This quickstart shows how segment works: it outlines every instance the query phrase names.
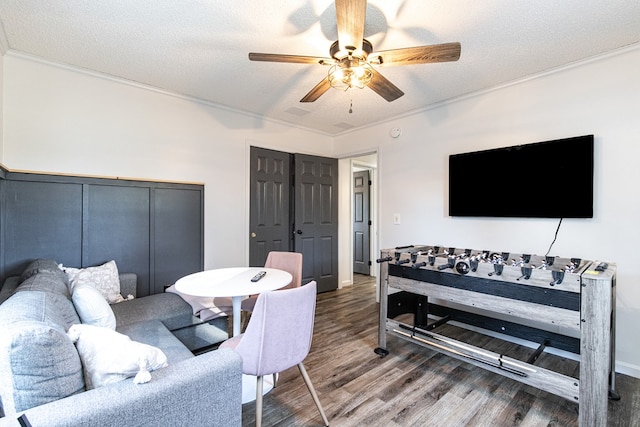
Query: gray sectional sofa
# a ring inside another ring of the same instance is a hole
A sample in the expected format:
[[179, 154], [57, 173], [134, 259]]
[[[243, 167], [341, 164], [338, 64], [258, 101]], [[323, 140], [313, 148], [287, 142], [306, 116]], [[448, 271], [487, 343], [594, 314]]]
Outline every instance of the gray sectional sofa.
[[[217, 325], [204, 324], [192, 314], [192, 308], [176, 294], [166, 293], [137, 298], [111, 305], [116, 321], [116, 331], [129, 336], [132, 340], [159, 348], [167, 355], [168, 366], [152, 371], [150, 383], [137, 384], [130, 378], [98, 388], [86, 389], [82, 363], [75, 345], [66, 333], [72, 325], [80, 323], [69, 289], [66, 275], [52, 261], [37, 260], [26, 269], [22, 276], [7, 279], [0, 290], [0, 416], [0, 426], [19, 426], [18, 417], [25, 413], [32, 426], [179, 426], [226, 426], [241, 425], [242, 360], [237, 353], [225, 349], [205, 352], [196, 356], [189, 348], [218, 339], [217, 333], [226, 335], [226, 319], [220, 319]], [[122, 295], [135, 294], [136, 276], [132, 274], [120, 274]]]

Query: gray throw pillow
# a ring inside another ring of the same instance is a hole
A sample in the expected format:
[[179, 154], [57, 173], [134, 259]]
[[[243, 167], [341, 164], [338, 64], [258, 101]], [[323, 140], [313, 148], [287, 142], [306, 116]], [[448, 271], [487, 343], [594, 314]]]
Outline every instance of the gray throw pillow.
[[71, 301], [62, 295], [50, 292], [34, 291], [23, 291], [15, 294], [0, 305], [0, 393], [4, 409], [7, 415], [62, 398], [85, 389], [81, 362], [75, 346], [65, 333], [67, 326], [73, 319], [67, 318], [60, 308], [66, 306], [70, 309], [68, 314], [75, 315], [75, 323], [79, 322]]
[[65, 333], [57, 327], [42, 322], [32, 321], [24, 321], [12, 324], [9, 330], [0, 335], [0, 391], [6, 416], [12, 416], [19, 412], [84, 391], [84, 382], [80, 358], [73, 343]]

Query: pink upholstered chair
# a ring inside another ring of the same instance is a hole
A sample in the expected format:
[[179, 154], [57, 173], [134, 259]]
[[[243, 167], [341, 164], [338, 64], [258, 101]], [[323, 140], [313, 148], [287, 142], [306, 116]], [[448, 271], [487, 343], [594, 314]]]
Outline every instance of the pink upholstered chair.
[[[303, 258], [301, 253], [272, 251], [268, 255], [264, 267], [277, 269], [289, 272], [292, 276], [292, 283], [280, 289], [300, 287], [302, 278], [302, 264]], [[257, 300], [257, 295], [252, 295], [241, 302], [242, 311], [252, 312]]]
[[311, 346], [315, 314], [316, 293], [317, 291], [316, 282], [312, 281], [304, 286], [295, 288], [262, 293], [258, 296], [252, 315], [245, 332], [224, 342], [219, 348], [232, 348], [240, 354], [243, 360], [243, 373], [257, 376], [256, 399], [256, 426], [261, 427], [262, 412], [263, 376], [278, 373], [297, 365], [304, 380], [325, 424], [329, 424], [320, 402], [302, 362], [308, 354]]

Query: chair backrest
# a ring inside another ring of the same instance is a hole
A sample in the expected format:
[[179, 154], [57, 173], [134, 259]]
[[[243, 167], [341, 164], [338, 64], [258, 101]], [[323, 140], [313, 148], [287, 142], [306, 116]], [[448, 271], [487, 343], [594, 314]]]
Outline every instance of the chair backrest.
[[258, 376], [268, 375], [283, 371], [302, 362], [308, 354], [312, 340], [315, 312], [317, 286], [315, 280], [301, 287], [262, 293], [258, 296], [257, 302], [244, 334], [235, 349], [243, 358], [243, 373]]
[[302, 264], [303, 258], [301, 253], [272, 251], [268, 255], [264, 267], [267, 268], [273, 268], [289, 272], [293, 278], [291, 283], [283, 288], [284, 289], [299, 287], [301, 286], [302, 276]]

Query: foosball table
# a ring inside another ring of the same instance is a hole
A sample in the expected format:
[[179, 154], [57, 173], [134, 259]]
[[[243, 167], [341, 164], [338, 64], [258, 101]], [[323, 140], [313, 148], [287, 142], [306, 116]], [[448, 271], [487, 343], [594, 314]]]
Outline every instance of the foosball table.
[[[607, 426], [607, 399], [618, 399], [615, 389], [615, 295], [616, 267], [614, 263], [579, 259], [424, 245], [412, 245], [380, 251], [380, 310], [377, 354], [383, 357], [388, 354], [387, 335], [392, 335], [438, 351], [504, 376], [579, 403], [579, 425], [584, 426]], [[538, 344], [527, 360], [519, 360], [459, 341], [438, 333], [438, 328], [449, 322], [465, 327]], [[536, 361], [549, 347], [579, 355], [580, 370], [577, 378], [537, 366]], [[413, 314], [412, 324], [396, 319], [403, 314]]]

